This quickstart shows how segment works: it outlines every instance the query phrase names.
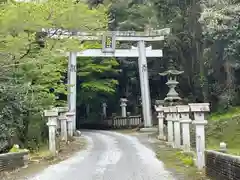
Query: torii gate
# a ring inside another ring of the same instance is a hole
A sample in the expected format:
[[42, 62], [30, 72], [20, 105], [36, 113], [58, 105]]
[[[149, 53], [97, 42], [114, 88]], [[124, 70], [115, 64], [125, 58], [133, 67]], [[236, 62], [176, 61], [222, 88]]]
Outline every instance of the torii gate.
[[[77, 57], [138, 57], [138, 62], [140, 81], [141, 91], [142, 105], [144, 124], [144, 128], [152, 127], [151, 103], [150, 101], [149, 82], [148, 77], [147, 62], [146, 57], [163, 57], [162, 49], [153, 50], [151, 46], [145, 48], [145, 42], [160, 41], [164, 40], [164, 36], [170, 34], [170, 28], [166, 28], [164, 29], [151, 31], [149, 32], [121, 31], [98, 32], [92, 33], [84, 33], [82, 32], [72, 33], [60, 31], [60, 33], [55, 33], [57, 32], [53, 30], [54, 34], [49, 33], [52, 38], [76, 38], [80, 40], [102, 41], [102, 49], [89, 49], [78, 52], [70, 52], [66, 54], [69, 58], [68, 67], [68, 84], [72, 84], [69, 88], [69, 93], [68, 101], [69, 111], [76, 112], [76, 62]], [[116, 49], [116, 41], [129, 41], [138, 43], [138, 47], [133, 47], [133, 45], [131, 49]], [[76, 114], [73, 121], [73, 130], [77, 129], [76, 128]]]

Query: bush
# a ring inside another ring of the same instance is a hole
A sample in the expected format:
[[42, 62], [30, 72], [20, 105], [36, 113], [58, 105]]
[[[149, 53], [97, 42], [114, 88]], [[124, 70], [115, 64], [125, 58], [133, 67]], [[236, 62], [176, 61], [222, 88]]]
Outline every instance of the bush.
[[186, 166], [194, 166], [194, 163], [193, 156], [192, 156], [189, 154], [187, 154], [183, 152], [179, 151], [180, 152], [176, 152], [176, 157]]
[[19, 145], [15, 144], [14, 144], [12, 148], [11, 148], [9, 152], [18, 152], [29, 151], [26, 149], [20, 149]]

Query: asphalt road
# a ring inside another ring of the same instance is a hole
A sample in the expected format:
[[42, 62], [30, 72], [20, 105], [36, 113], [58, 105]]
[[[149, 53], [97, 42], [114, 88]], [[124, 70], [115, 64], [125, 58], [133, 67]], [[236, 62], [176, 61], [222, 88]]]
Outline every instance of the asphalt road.
[[83, 132], [83, 134], [88, 140], [89, 145], [87, 149], [76, 154], [71, 158], [58, 164], [50, 166], [48, 168], [28, 180], [175, 180], [171, 173], [165, 170], [162, 162], [156, 159], [154, 152], [145, 146], [135, 137], [107, 131], [91, 131], [89, 132]]

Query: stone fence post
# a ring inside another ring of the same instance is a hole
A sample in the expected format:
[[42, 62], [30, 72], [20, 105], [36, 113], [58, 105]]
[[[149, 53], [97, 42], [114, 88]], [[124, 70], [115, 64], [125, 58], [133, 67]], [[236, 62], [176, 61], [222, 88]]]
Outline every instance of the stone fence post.
[[58, 119], [60, 121], [61, 137], [62, 140], [67, 141], [67, 121], [66, 112], [68, 112], [68, 107], [58, 107], [59, 116]]
[[49, 148], [50, 152], [54, 155], [56, 155], [56, 135], [57, 121], [58, 113], [56, 109], [51, 109], [53, 110], [45, 110], [44, 113], [45, 117], [49, 118], [48, 119], [47, 125], [49, 130]]
[[170, 109], [171, 114], [172, 112], [172, 116], [174, 128], [174, 148], [181, 148], [181, 137], [180, 128], [180, 124], [179, 115], [177, 111], [177, 107], [175, 106], [171, 106], [169, 107]]
[[74, 115], [75, 117], [75, 112], [68, 112], [66, 113], [67, 121], [67, 132], [69, 136], [73, 136], [73, 124], [72, 126]]
[[155, 105], [155, 109], [158, 114], [157, 116], [158, 120], [158, 126], [159, 134], [158, 138], [162, 140], [165, 140], [164, 129], [164, 112], [163, 105]]
[[207, 123], [207, 121], [204, 116], [205, 112], [210, 112], [209, 103], [191, 103], [193, 104], [189, 104], [191, 112], [195, 113], [194, 114], [194, 119], [193, 124], [195, 124], [196, 130], [196, 145], [197, 161], [196, 161], [198, 169], [200, 170], [204, 168], [205, 166], [205, 126]]
[[167, 134], [168, 144], [172, 146], [173, 146], [174, 134], [173, 124], [172, 113], [170, 112], [170, 108], [168, 107], [163, 107], [163, 109], [167, 123]]
[[[60, 130], [60, 120], [59, 122], [58, 117], [56, 121], [57, 125], [56, 128], [56, 132], [57, 134]], [[58, 108], [56, 107], [51, 107], [50, 109], [59, 113]], [[58, 113], [58, 115], [59, 115], [59, 114]]]
[[66, 114], [64, 113], [68, 112], [68, 107], [57, 107], [58, 111], [58, 112], [60, 116]]
[[59, 119], [61, 126], [61, 140], [66, 141], [67, 141], [67, 133], [68, 135], [67, 130], [67, 119], [66, 114], [61, 114], [63, 115], [60, 115], [58, 119]]
[[189, 117], [190, 107], [187, 105], [178, 105], [177, 108], [177, 110], [180, 116], [180, 121], [182, 129], [183, 148], [184, 151], [186, 152], [190, 152], [190, 146], [191, 148], [190, 139], [190, 123], [192, 122], [190, 118]]

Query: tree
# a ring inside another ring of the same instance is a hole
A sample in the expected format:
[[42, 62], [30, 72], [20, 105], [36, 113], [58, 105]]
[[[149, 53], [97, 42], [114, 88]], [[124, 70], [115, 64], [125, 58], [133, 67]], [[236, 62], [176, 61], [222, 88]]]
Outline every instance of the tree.
[[[64, 81], [64, 76], [67, 69], [67, 59], [62, 57], [60, 51], [73, 50], [80, 50], [85, 48], [85, 45], [73, 39], [66, 39], [60, 40], [52, 39], [46, 36], [39, 37], [39, 32], [41, 36], [42, 28], [48, 29], [52, 28], [56, 29], [79, 30], [92, 30], [105, 29], [107, 22], [106, 11], [103, 6], [90, 10], [87, 4], [80, 2], [76, 3], [70, 0], [51, 0], [41, 3], [36, 1], [28, 2], [20, 2], [8, 1], [2, 4], [0, 8], [0, 50], [1, 78], [0, 82], [1, 92], [1, 105], [0, 109], [1, 121], [1, 140], [0, 151], [4, 151], [10, 144], [13, 137], [17, 137], [29, 147], [38, 146], [43, 140], [42, 138], [45, 133], [45, 121], [42, 117], [42, 111], [52, 105], [56, 105], [60, 103], [55, 94], [63, 93], [67, 93]], [[54, 93], [50, 93], [48, 89], [54, 89]]]
[[239, 22], [240, 18], [239, 14], [240, 8], [240, 4], [236, 1], [231, 0], [225, 1], [218, 0], [213, 2], [203, 2], [202, 7], [203, 11], [201, 15], [200, 21], [204, 29], [204, 35], [206, 43], [205, 54], [205, 58], [208, 59], [208, 67], [213, 70], [209, 72], [214, 90], [213, 96], [219, 100], [219, 107], [225, 104], [224, 108], [235, 104], [239, 104], [239, 84], [237, 76], [239, 71], [239, 46], [240, 48], [239, 39], [239, 35], [240, 29]]
[[[199, 101], [211, 102], [213, 110], [217, 110], [226, 104], [225, 108], [235, 105], [239, 105], [239, 67], [239, 22], [239, 2], [234, 0], [229, 0], [225, 1], [219, 0], [215, 1], [183, 0], [175, 0], [171, 1], [165, 0], [161, 0], [139, 1], [135, 0], [133, 1], [114, 1], [111, 9], [112, 21], [112, 25], [115, 29], [130, 30], [142, 30], [146, 27], [153, 28], [171, 27], [171, 34], [166, 38], [163, 49], [164, 55], [161, 61], [154, 59], [148, 63], [150, 78], [150, 86], [152, 86], [152, 99], [159, 98], [164, 98], [167, 89], [164, 84], [166, 80], [158, 77], [158, 72], [168, 69], [168, 59], [173, 58], [179, 69], [185, 71], [180, 80], [180, 87], [179, 89], [180, 95], [190, 102]], [[154, 47], [162, 48], [164, 45], [156, 43]]]
[[[78, 80], [79, 84], [77, 92], [78, 92], [77, 99], [78, 113], [81, 117], [85, 116], [90, 120], [99, 121], [102, 110], [102, 103], [104, 102], [115, 94], [116, 88], [118, 82], [116, 78], [118, 71], [117, 69], [119, 65], [115, 58], [103, 58], [96, 57], [92, 58], [78, 58]], [[85, 43], [86, 47], [91, 48], [101, 48], [101, 44], [97, 43]], [[89, 112], [89, 107], [91, 103], [92, 112]]]

